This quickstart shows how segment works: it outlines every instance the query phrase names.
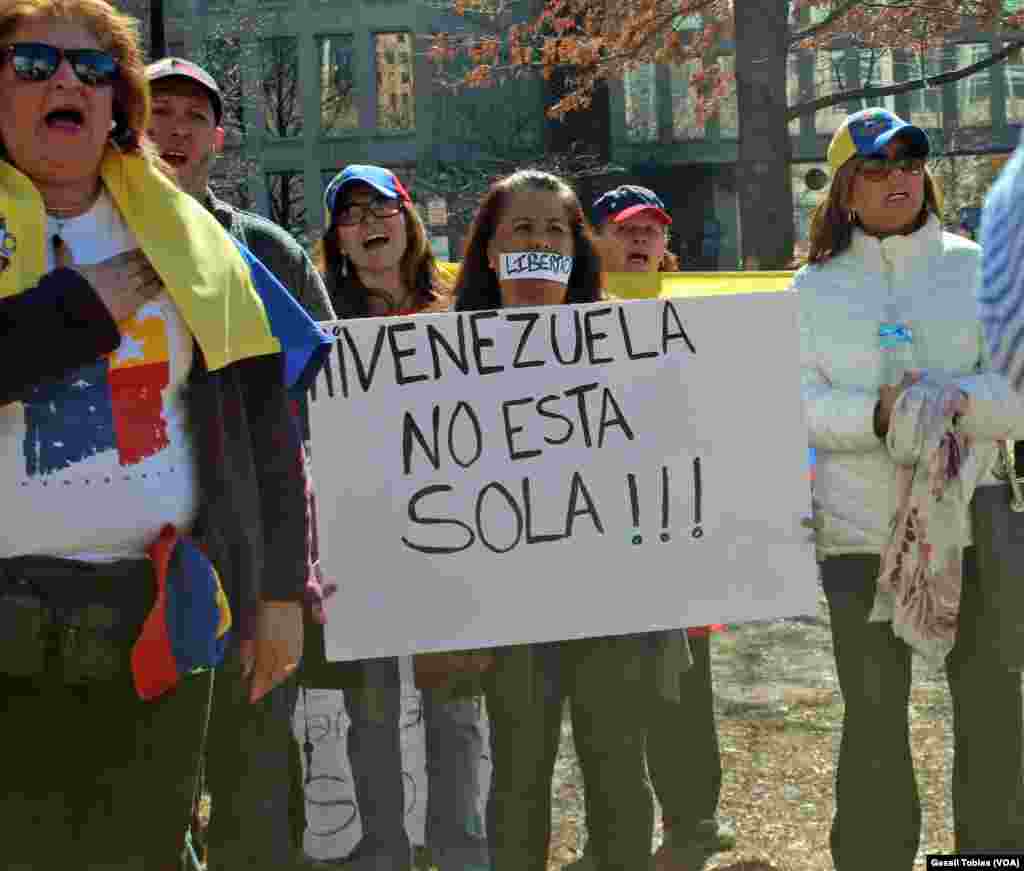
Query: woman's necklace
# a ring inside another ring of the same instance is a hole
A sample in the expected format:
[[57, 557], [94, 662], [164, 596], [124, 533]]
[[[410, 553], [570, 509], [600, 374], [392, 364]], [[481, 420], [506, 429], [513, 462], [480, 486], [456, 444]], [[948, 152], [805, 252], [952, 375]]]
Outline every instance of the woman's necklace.
[[59, 208], [47, 208], [46, 213], [48, 217], [53, 219], [56, 224], [56, 231], [51, 238], [55, 259], [58, 266], [67, 265], [71, 260], [71, 252], [63, 237], [64, 229], [67, 222], [90, 211], [99, 199], [103, 186], [97, 186], [96, 190], [84, 204], [71, 207]]

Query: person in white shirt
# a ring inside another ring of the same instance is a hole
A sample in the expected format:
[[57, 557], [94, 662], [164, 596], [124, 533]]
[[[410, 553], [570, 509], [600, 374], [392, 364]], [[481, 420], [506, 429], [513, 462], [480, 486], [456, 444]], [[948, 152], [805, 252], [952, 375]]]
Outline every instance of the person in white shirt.
[[[833, 137], [827, 156], [833, 175], [829, 191], [812, 218], [809, 263], [796, 274], [792, 288], [799, 293], [802, 386], [811, 446], [816, 449], [815, 526], [824, 589], [828, 602], [838, 678], [845, 705], [830, 843], [836, 871], [857, 871], [883, 863], [891, 871], [911, 871], [920, 841], [921, 815], [908, 729], [912, 647], [896, 634], [896, 623], [871, 616], [877, 607], [883, 553], [887, 555], [901, 508], [901, 467], [893, 448], [894, 411], [918, 384], [941, 382], [958, 387], [949, 415], [948, 436], [969, 453], [992, 456], [992, 440], [1021, 425], [1005, 379], [991, 372], [974, 304], [981, 250], [975, 243], [943, 231], [939, 218], [939, 194], [926, 165], [930, 146], [925, 133], [882, 108], [872, 108], [850, 115]], [[962, 581], [955, 644], [944, 659], [953, 703], [954, 761], [952, 781], [956, 851], [965, 852], [1019, 847], [1024, 840], [1021, 818], [1021, 676], [996, 661], [978, 619], [985, 588], [969, 538], [963, 542]], [[968, 529], [967, 506], [975, 484], [991, 480], [985, 467], [972, 480], [961, 480], [959, 529]], [[935, 531], [920, 527], [921, 541]], [[925, 565], [922, 584], [932, 571]]]

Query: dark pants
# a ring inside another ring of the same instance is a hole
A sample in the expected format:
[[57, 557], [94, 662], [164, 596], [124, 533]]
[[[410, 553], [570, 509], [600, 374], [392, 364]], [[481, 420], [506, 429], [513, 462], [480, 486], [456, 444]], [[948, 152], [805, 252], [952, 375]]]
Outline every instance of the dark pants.
[[637, 679], [637, 657], [654, 660], [646, 638], [632, 636], [559, 642], [534, 646], [532, 685], [534, 698], [526, 700], [512, 687], [503, 687], [499, 672], [491, 679], [487, 694], [493, 766], [487, 821], [493, 871], [545, 871], [551, 830], [552, 778], [560, 740], [564, 700], [570, 700], [574, 742], [585, 782], [588, 832], [587, 853], [599, 871], [638, 871], [649, 863], [653, 821], [653, 801], [644, 759], [645, 729], [644, 703], [648, 700], [652, 682]]
[[190, 817], [210, 693], [211, 672], [186, 677], [175, 690], [152, 702], [139, 701], [129, 678], [75, 688], [0, 675], [0, 744], [5, 748], [0, 816], [3, 821], [3, 867], [15, 871], [50, 871], [61, 868], [131, 871], [170, 871], [177, 867]]
[[[832, 856], [837, 871], [857, 871], [880, 866], [896, 871], [911, 870], [920, 840], [921, 810], [909, 741], [908, 708], [911, 680], [911, 649], [893, 634], [890, 623], [868, 623], [875, 593], [880, 559], [867, 554], [828, 558], [821, 569], [830, 611], [835, 659], [845, 710], [835, 789], [836, 808], [831, 833]], [[978, 637], [979, 588], [973, 547], [965, 552], [958, 639], [945, 664], [953, 703], [954, 765], [952, 784], [955, 825], [955, 847], [958, 852], [1019, 848], [1024, 842], [1024, 821], [1022, 814], [1022, 701], [1020, 673], [1003, 668], [994, 659], [986, 640]]]
[[672, 832], [673, 844], [684, 844], [697, 837], [700, 824], [714, 824], [718, 808], [722, 779], [721, 758], [715, 717], [710, 658], [710, 637], [690, 636], [688, 640], [694, 663], [689, 669], [680, 673], [680, 704], [657, 695], [653, 703], [647, 738], [647, 759], [651, 780], [663, 812], [664, 827]]
[[294, 675], [253, 705], [247, 699], [249, 681], [242, 679], [237, 649], [226, 657], [215, 684], [206, 759], [206, 782], [211, 795], [212, 810], [207, 839], [211, 867], [225, 871], [287, 868], [295, 864], [296, 853], [292, 828], [290, 759], [293, 752], [292, 716], [297, 698], [297, 685]]

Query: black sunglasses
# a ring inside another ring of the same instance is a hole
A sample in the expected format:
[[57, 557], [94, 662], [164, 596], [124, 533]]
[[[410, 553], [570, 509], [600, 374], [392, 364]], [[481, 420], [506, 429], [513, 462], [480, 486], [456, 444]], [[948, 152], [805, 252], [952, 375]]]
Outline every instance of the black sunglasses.
[[343, 226], [351, 226], [359, 224], [370, 214], [381, 219], [396, 216], [401, 210], [401, 200], [379, 197], [367, 203], [346, 203], [339, 206], [336, 213], [336, 223]]
[[23, 42], [10, 44], [0, 49], [0, 61], [10, 57], [15, 76], [20, 80], [30, 82], [46, 81], [55, 75], [63, 59], [67, 60], [75, 74], [84, 85], [95, 87], [111, 85], [119, 76], [120, 69], [117, 60], [105, 51], [93, 49], [63, 49], [44, 43]]
[[899, 170], [908, 175], [919, 176], [924, 172], [926, 161], [923, 157], [902, 157], [892, 159], [877, 157], [862, 158], [858, 167], [858, 173], [870, 181], [877, 182], [886, 180], [894, 171]]

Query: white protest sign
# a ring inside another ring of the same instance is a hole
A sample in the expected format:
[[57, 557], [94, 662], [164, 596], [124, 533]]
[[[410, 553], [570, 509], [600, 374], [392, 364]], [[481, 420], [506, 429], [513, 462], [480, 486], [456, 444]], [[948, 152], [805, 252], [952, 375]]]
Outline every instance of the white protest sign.
[[665, 299], [344, 321], [325, 327], [339, 337], [310, 401], [322, 560], [327, 576], [340, 582], [340, 591], [328, 601], [327, 657], [339, 660], [605, 635], [816, 612], [817, 583], [812, 547], [800, 521], [808, 512], [807, 440], [799, 387], [797, 298], [790, 293], [756, 293], [689, 299]]

